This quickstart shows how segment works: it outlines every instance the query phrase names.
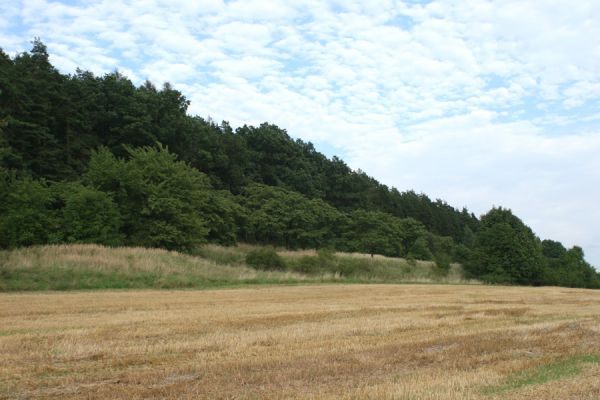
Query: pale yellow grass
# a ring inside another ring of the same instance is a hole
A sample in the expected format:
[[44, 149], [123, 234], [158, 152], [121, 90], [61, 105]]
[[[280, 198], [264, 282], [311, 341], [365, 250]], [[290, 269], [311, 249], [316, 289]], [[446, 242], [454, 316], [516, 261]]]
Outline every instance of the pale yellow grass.
[[214, 261], [167, 250], [137, 247], [108, 247], [92, 244], [70, 244], [68, 245], [51, 245], [22, 248], [2, 252], [4, 259], [0, 261], [0, 267], [7, 269], [24, 269], [38, 267], [59, 266], [65, 268], [105, 272], [117, 272], [130, 275], [138, 273], [171, 274], [191, 274], [201, 276], [208, 279], [238, 280], [263, 279], [285, 279], [305, 280], [305, 275], [290, 272], [268, 271], [261, 271], [242, 265], [219, 265]]
[[143, 272], [180, 272], [190, 267], [207, 272], [215, 272], [215, 263], [207, 260], [187, 256], [177, 252], [160, 249], [154, 249], [130, 247], [114, 248], [91, 244], [70, 244], [68, 245], [54, 245], [30, 247], [17, 249], [6, 253], [6, 258], [3, 262], [6, 268], [28, 268], [40, 265], [54, 265], [73, 266], [79, 268], [85, 268], [102, 271]]
[[[409, 264], [406, 259], [399, 257], [388, 257], [383, 255], [352, 252], [335, 252], [334, 254], [339, 257], [363, 258], [377, 260]], [[316, 256], [318, 254], [316, 250], [312, 249], [294, 250], [282, 249], [276, 248], [277, 251], [281, 256], [288, 257]], [[435, 262], [431, 261], [416, 260], [415, 264], [419, 266], [435, 266]], [[243, 248], [252, 249], [251, 245], [237, 245]]]
[[150, 398], [253, 398], [438, 399], [471, 399], [500, 398], [523, 399], [600, 399], [600, 365], [587, 363], [580, 374], [498, 393], [485, 389], [502, 386], [513, 373], [571, 357], [600, 354], [600, 292], [573, 289], [429, 285], [335, 285], [331, 286], [281, 287], [200, 291], [127, 291], [0, 294], [0, 398], [116, 398], [127, 399]]
[[255, 284], [347, 282], [374, 283], [396, 283], [400, 282], [423, 283], [479, 283], [465, 280], [460, 265], [453, 265], [447, 273], [442, 273], [433, 262], [420, 261], [410, 263], [403, 259], [381, 257], [360, 259], [364, 255], [339, 254], [324, 265], [319, 265], [316, 256], [308, 260], [308, 269], [302, 256], [314, 254], [309, 251], [281, 251], [287, 267], [280, 271], [257, 270], [246, 265], [246, 254], [259, 247], [248, 245], [228, 247], [207, 245], [197, 248], [191, 255], [159, 249], [137, 248], [113, 248], [90, 244], [72, 244], [29, 247], [0, 252], [0, 291], [29, 290], [60, 290], [114, 288], [203, 288]]

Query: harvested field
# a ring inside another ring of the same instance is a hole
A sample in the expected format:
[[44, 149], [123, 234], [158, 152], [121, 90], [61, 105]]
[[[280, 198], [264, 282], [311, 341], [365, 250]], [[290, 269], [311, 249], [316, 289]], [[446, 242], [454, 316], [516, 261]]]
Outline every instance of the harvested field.
[[300, 287], [268, 287], [222, 290], [190, 291], [124, 291], [0, 293], [0, 398], [58, 398], [63, 399], [112, 398], [218, 398], [481, 399], [600, 399], [600, 292], [577, 289], [435, 285], [333, 285]]

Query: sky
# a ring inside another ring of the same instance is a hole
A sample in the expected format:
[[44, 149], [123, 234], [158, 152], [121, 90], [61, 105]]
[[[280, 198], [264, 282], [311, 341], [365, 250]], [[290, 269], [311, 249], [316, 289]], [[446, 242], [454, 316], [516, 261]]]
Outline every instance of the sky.
[[593, 266], [600, 267], [600, 5], [599, 0], [455, 0], [421, 1], [371, 0], [367, 1], [189, 0], [98, 1], [0, 0], [0, 47], [11, 55], [30, 50], [33, 37], [39, 37], [47, 46], [53, 63], [62, 73], [72, 73], [78, 67], [101, 75], [117, 69], [139, 85], [147, 79], [158, 85], [168, 81], [191, 101], [190, 114], [230, 122], [234, 127], [268, 121], [286, 129], [291, 136], [315, 143], [316, 148], [328, 156], [338, 155], [350, 165], [401, 191], [412, 189], [481, 215], [494, 206], [510, 208], [543, 239], [559, 240], [567, 246], [580, 245]]

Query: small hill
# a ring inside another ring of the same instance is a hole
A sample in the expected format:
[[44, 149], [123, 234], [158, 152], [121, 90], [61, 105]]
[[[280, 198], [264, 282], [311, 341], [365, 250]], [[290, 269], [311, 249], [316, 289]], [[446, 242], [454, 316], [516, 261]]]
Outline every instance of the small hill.
[[[160, 249], [121, 247], [114, 248], [89, 244], [35, 246], [0, 252], [0, 291], [104, 289], [123, 288], [202, 288], [259, 284], [288, 284], [342, 282], [420, 282], [465, 283], [460, 266], [452, 265], [449, 271], [440, 271], [434, 263], [421, 261], [411, 262], [403, 259], [378, 256], [372, 258], [366, 255], [337, 253], [330, 254], [302, 251], [297, 252], [285, 251], [276, 252], [270, 248], [246, 245], [231, 247], [211, 245], [199, 247], [193, 255]], [[261, 251], [275, 253], [283, 262], [280, 270], [266, 270], [249, 267], [246, 263], [247, 255]]]

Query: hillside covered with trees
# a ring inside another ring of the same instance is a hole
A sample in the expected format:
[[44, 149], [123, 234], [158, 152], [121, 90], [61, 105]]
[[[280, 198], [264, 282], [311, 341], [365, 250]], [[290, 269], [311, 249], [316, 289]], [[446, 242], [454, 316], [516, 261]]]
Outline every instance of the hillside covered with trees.
[[538, 285], [544, 284], [600, 288], [600, 275], [585, 260], [581, 247], [565, 248], [559, 241], [541, 240], [509, 210], [496, 207], [480, 218], [464, 209], [456, 209], [441, 200], [434, 201], [423, 194], [388, 187], [360, 171], [354, 171], [338, 157], [327, 158], [309, 143], [290, 137], [285, 130], [268, 123], [234, 129], [226, 122], [218, 123], [187, 114], [189, 100], [167, 83], [160, 90], [149, 82], [136, 86], [118, 71], [102, 76], [79, 70], [73, 75], [64, 75], [51, 65], [45, 45], [37, 39], [31, 51], [11, 57], [0, 50], [0, 247], [7, 248], [56, 243], [94, 243], [115, 246], [138, 246], [188, 250], [206, 242], [230, 245], [240, 242], [274, 245], [290, 248], [323, 248], [435, 261], [442, 266], [454, 261], [462, 263], [469, 275], [487, 282]]

